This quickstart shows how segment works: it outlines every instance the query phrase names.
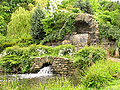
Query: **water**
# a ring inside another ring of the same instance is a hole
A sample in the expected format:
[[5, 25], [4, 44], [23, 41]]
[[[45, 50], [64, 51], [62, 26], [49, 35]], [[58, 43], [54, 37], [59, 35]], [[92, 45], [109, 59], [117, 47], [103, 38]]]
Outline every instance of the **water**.
[[26, 79], [37, 78], [41, 77], [52, 76], [53, 74], [51, 66], [52, 65], [44, 67], [41, 69], [40, 70], [38, 73], [34, 74], [30, 73], [31, 74], [24, 74], [12, 75], [13, 77], [17, 77], [16, 76], [20, 79]]
[[[27, 79], [40, 78], [46, 77], [53, 76], [53, 72], [52, 67], [51, 65], [44, 67], [41, 69], [40, 70], [38, 73], [22, 74], [18, 74], [8, 75], [0, 75], [1, 78], [3, 78], [8, 79], [6, 78], [10, 79], [9, 78], [17, 79], [15, 78], [20, 79]], [[0, 82], [1, 81], [3, 80], [0, 80]]]

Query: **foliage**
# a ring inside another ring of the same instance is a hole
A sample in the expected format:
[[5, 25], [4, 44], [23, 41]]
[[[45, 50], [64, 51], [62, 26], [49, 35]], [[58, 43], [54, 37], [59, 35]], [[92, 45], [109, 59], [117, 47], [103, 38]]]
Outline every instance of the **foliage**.
[[1, 15], [0, 17], [0, 21], [1, 19], [0, 24], [0, 33], [4, 35], [5, 35], [6, 31], [5, 32], [5, 28], [6, 30], [5, 25], [6, 27], [4, 19]]
[[[45, 81], [46, 82], [41, 82], [41, 81], [36, 79], [34, 83], [34, 80], [32, 79], [23, 79], [19, 81], [16, 79], [14, 80], [13, 78], [9, 78], [9, 81], [6, 82], [6, 79], [4, 78], [2, 83], [0, 85], [1, 86], [0, 89], [3, 90], [42, 90], [46, 89], [51, 90], [99, 90], [97, 89], [102, 90], [109, 90], [107, 89], [111, 90], [116, 89], [114, 90], [119, 90], [120, 86], [120, 79], [116, 79], [111, 81], [113, 82], [109, 83], [110, 84], [104, 87], [98, 88], [93, 87], [95, 88], [90, 88], [86, 87], [83, 85], [79, 83], [80, 84], [75, 85], [72, 82], [69, 78], [64, 77], [60, 78], [62, 77], [57, 77], [55, 78], [50, 78]], [[72, 80], [75, 81], [77, 80]]]
[[22, 70], [22, 73], [27, 72], [28, 72], [31, 64], [29, 63], [31, 62], [29, 58], [29, 56], [26, 49], [24, 49], [24, 51], [18, 47], [10, 47], [6, 49], [6, 53], [5, 51], [3, 55], [4, 58], [1, 59], [0, 64], [1, 66], [2, 64], [2, 66], [5, 70], [7, 72], [21, 72]]
[[44, 39], [42, 38], [46, 35], [45, 34], [43, 27], [43, 23], [42, 25], [41, 20], [45, 18], [45, 16], [43, 12], [40, 8], [40, 6], [39, 4], [32, 15], [31, 20], [31, 35], [34, 40], [39, 40]]
[[75, 4], [76, 0], [62, 0], [61, 4], [62, 3], [62, 5], [60, 5], [60, 7], [68, 10], [72, 9], [74, 4]]
[[[22, 7], [23, 7], [28, 10], [29, 10], [28, 4], [34, 2], [31, 0], [4, 0], [0, 1], [0, 17], [3, 17], [1, 18], [3, 19], [0, 18], [1, 22], [0, 20], [0, 23], [5, 24], [1, 26], [2, 28], [2, 32], [5, 36], [6, 34], [7, 29], [6, 31], [7, 27], [6, 29], [8, 23], [10, 22], [11, 15], [17, 8], [21, 6]], [[1, 29], [0, 31], [1, 33]]]
[[116, 11], [114, 10], [119, 9], [120, 12], [120, 4], [119, 4], [115, 2], [103, 1], [102, 2], [101, 0], [100, 5], [105, 8], [102, 9], [110, 11]]
[[111, 55], [112, 57], [115, 56], [115, 48], [111, 47], [107, 49], [109, 50], [107, 51], [110, 57]]
[[[52, 32], [44, 38], [41, 42], [41, 44], [44, 44], [45, 42], [52, 41], [63, 40], [65, 35], [67, 34], [71, 34], [71, 32], [75, 29], [74, 25], [75, 17], [77, 14], [75, 13], [73, 13], [69, 15], [66, 21], [63, 26], [59, 29], [55, 31], [54, 29], [53, 32]], [[59, 24], [59, 26], [60, 26], [60, 25]], [[52, 30], [51, 29], [51, 31], [52, 31]]]
[[59, 56], [65, 56], [69, 55], [72, 56], [73, 55], [75, 50], [74, 51], [75, 47], [75, 46], [67, 44], [65, 45], [61, 45], [54, 48], [54, 50], [53, 55], [57, 54]]
[[[60, 56], [62, 55], [62, 57], [69, 57], [74, 54], [74, 46], [70, 45], [65, 45], [57, 46], [54, 48], [46, 46], [41, 45], [37, 45], [33, 44], [33, 45], [28, 46], [30, 47], [24, 47], [22, 48], [17, 46], [11, 47], [6, 48], [3, 52], [2, 55], [3, 56], [1, 60], [0, 61], [0, 65], [4, 68], [6, 72], [23, 72], [21, 73], [29, 72], [31, 65], [32, 58], [36, 57], [40, 56], [38, 57], [47, 56]], [[62, 50], [62, 53], [61, 52]]]
[[0, 16], [2, 16], [4, 18], [5, 22], [6, 23], [7, 23], [11, 20], [10, 19], [11, 8], [8, 2], [4, 1], [2, 3], [1, 1], [0, 8]]
[[8, 21], [9, 23], [10, 17], [10, 8], [7, 2], [3, 1], [5, 2], [1, 2], [0, 7], [0, 33], [4, 35], [6, 34], [6, 28]]
[[3, 49], [4, 51], [4, 48], [14, 45], [16, 42], [17, 41], [11, 40], [11, 39], [4, 36], [0, 34], [0, 53]]
[[21, 38], [15, 39], [17, 38], [14, 38], [6, 37], [0, 34], [0, 52], [2, 52], [6, 47], [10, 47], [16, 45], [20, 46], [21, 47], [26, 47], [33, 43], [32, 38], [30, 35], [22, 35]]
[[109, 61], [104, 61], [106, 62], [103, 61], [101, 62], [97, 62], [97, 63], [93, 65], [89, 68], [88, 69], [86, 72], [85, 78], [84, 76], [82, 83], [83, 81], [83, 84], [87, 87], [94, 87], [99, 88], [108, 84], [109, 84], [110, 81], [113, 81], [111, 80], [115, 78], [113, 76], [120, 73], [120, 65], [119, 67], [120, 63]]
[[32, 0], [35, 1], [36, 7], [39, 3], [40, 4], [41, 8], [46, 8], [44, 7], [48, 4], [48, 0]]
[[93, 14], [93, 11], [90, 4], [89, 0], [83, 1], [84, 0], [79, 0], [75, 3], [74, 7], [79, 8], [80, 8], [80, 10], [84, 11], [84, 12], [89, 14]]
[[30, 16], [31, 18], [30, 12], [21, 7], [18, 8], [20, 9], [17, 9], [13, 14], [12, 12], [11, 20], [8, 25], [7, 28], [7, 35], [10, 37], [21, 37], [22, 34], [29, 34], [30, 28]]
[[79, 86], [78, 84], [78, 86], [74, 86], [74, 84], [72, 84], [70, 80], [66, 78], [62, 77], [63, 78], [56, 77], [56, 79], [50, 78], [46, 81], [42, 83], [42, 82], [33, 83], [33, 81], [26, 79], [28, 80], [25, 79], [20, 81], [20, 82], [16, 80], [15, 81], [11, 79], [10, 80], [12, 81], [4, 82], [2, 83], [0, 89], [3, 90], [9, 89], [10, 90], [45, 90], [43, 89], [48, 90], [81, 90], [85, 88]]
[[110, 11], [112, 12], [106, 11], [102, 12], [104, 13], [99, 14], [97, 19], [99, 23], [100, 38], [103, 38], [104, 37], [109, 39], [118, 40], [120, 36], [119, 37], [120, 29], [119, 20], [120, 22], [119, 18], [118, 20], [120, 13], [119, 15], [119, 11], [117, 10], [113, 11]]
[[84, 70], [89, 66], [97, 61], [101, 60], [105, 60], [106, 58], [106, 54], [105, 50], [102, 49], [102, 48], [90, 46], [90, 47], [87, 46], [81, 49], [76, 53], [74, 58], [75, 62], [74, 62], [76, 67], [80, 69]]
[[[46, 32], [46, 36], [47, 35], [60, 29], [61, 29], [65, 22], [67, 18], [70, 13], [66, 13], [63, 11], [55, 11], [55, 13], [54, 11], [52, 15], [50, 14], [44, 19], [42, 20], [44, 31]], [[61, 17], [62, 17], [62, 18], [61, 19]]]

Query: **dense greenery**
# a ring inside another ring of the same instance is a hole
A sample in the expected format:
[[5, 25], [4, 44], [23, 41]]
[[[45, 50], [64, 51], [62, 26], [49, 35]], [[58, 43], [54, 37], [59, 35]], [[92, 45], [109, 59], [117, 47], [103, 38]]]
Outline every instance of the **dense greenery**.
[[[74, 64], [76, 68], [77, 73], [76, 75], [80, 83], [79, 85], [75, 86], [68, 80], [49, 82], [46, 87], [46, 84], [41, 84], [30, 87], [26, 87], [21, 85], [16, 81], [11, 81], [12, 83], [9, 82], [0, 84], [0, 89], [16, 89], [20, 88], [21, 90], [24, 89], [32, 90], [33, 89], [50, 89], [48, 88], [55, 89], [64, 89], [77, 90], [84, 89], [82, 90], [91, 89], [101, 89], [103, 90], [106, 85], [112, 85], [109, 83], [116, 79], [115, 76], [119, 76], [120, 72], [120, 63], [117, 63], [106, 60], [106, 51], [101, 48], [97, 47], [87, 46], [81, 49], [77, 52], [75, 52], [75, 46], [71, 45], [62, 45], [54, 47], [41, 45], [47, 43], [52, 43], [64, 40], [66, 35], [70, 35], [75, 28], [74, 24], [76, 16], [80, 13], [86, 13], [90, 14], [97, 20], [100, 34], [99, 39], [101, 40], [105, 38], [115, 42], [120, 50], [120, 3], [112, 2], [108, 0], [63, 0], [60, 5], [54, 0], [54, 3], [49, 0], [1, 0], [0, 3], [0, 71], [2, 66], [2, 68], [5, 72], [24, 73], [29, 72], [34, 57], [52, 56], [69, 58], [69, 59], [74, 61]], [[113, 47], [107, 49], [113, 57], [115, 52]], [[108, 87], [104, 89], [109, 89], [109, 86]], [[116, 87], [119, 88], [119, 85]], [[56, 3], [56, 5], [52, 4]]]
[[84, 0], [79, 0], [75, 3], [74, 7], [77, 8], [81, 9], [79, 10], [86, 12], [84, 13], [93, 14], [93, 9], [92, 11], [91, 5], [89, 1], [90, 0], [82, 1]]
[[29, 10], [29, 4], [34, 2], [32, 1], [34, 0], [1, 0], [0, 3], [0, 16], [1, 20], [0, 18], [1, 22], [0, 20], [0, 26], [2, 22], [3, 23], [4, 21], [4, 25], [0, 27], [0, 34], [1, 32], [4, 36], [6, 33], [6, 29], [8, 28], [6, 28], [8, 23], [10, 22], [11, 14], [19, 7], [23, 7], [28, 10]]
[[94, 64], [89, 68], [88, 69], [87, 71], [86, 69], [86, 74], [82, 81], [85, 86], [88, 87], [94, 87], [99, 88], [105, 86], [105, 85], [109, 85], [110, 82], [114, 79], [115, 79], [114, 76], [119, 74], [120, 72], [120, 65], [119, 67], [120, 63], [114, 62], [114, 63], [111, 61], [101, 61], [103, 62], [98, 62], [95, 64]]
[[[75, 13], [71, 14], [70, 14], [66, 20], [67, 21], [63, 20], [66, 21], [62, 23], [64, 23], [62, 27], [61, 28], [61, 24], [56, 21], [60, 20], [58, 18], [55, 22], [53, 20], [52, 24], [53, 22], [55, 23], [51, 26], [53, 26], [53, 28], [48, 28], [50, 29], [49, 32], [47, 31], [49, 30], [45, 30], [47, 34], [48, 33], [51, 32], [51, 33], [46, 36], [41, 42], [41, 44], [44, 44], [45, 42], [54, 41], [63, 40], [65, 35], [70, 34], [71, 34], [71, 33], [75, 28], [73, 24], [75, 19], [75, 16], [78, 14]], [[57, 29], [56, 27], [55, 29], [56, 26], [54, 26], [54, 24], [57, 25]]]
[[31, 65], [32, 58], [36, 57], [49, 56], [54, 56], [65, 57], [69, 57], [74, 54], [74, 46], [70, 45], [64, 45], [58, 46], [54, 48], [46, 46], [40, 45], [30, 45], [32, 46], [20, 48], [19, 46], [10, 47], [6, 48], [7, 49], [3, 52], [3, 56], [0, 61], [0, 64], [6, 72], [17, 72], [22, 73], [29, 72]]
[[101, 61], [100, 60], [104, 61], [106, 58], [106, 53], [104, 49], [98, 47], [94, 47], [90, 46], [90, 47], [87, 46], [81, 49], [75, 54], [75, 59], [74, 57], [75, 62], [75, 66], [81, 70], [82, 69], [83, 70], [87, 68], [87, 67], [91, 65], [97, 61]]

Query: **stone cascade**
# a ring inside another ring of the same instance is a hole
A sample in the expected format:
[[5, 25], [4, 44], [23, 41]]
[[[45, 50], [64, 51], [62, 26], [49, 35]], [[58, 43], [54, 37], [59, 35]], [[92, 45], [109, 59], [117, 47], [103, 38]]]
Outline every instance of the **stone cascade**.
[[46, 63], [49, 65], [51, 65], [51, 66], [53, 73], [53, 74], [66, 75], [72, 75], [75, 71], [75, 67], [73, 66], [73, 62], [66, 58], [54, 57], [50, 57], [52, 56], [48, 57], [40, 57], [34, 58], [32, 67], [31, 68], [31, 72], [33, 73], [34, 71], [34, 73], [38, 72], [41, 68], [43, 68]]

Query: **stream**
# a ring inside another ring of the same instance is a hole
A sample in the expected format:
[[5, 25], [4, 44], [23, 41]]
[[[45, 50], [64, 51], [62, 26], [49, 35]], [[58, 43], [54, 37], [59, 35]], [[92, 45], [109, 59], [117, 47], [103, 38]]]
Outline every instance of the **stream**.
[[9, 75], [11, 74], [6, 75], [8, 74], [4, 75], [5, 74], [1, 75], [0, 76], [0, 82], [4, 81], [5, 79], [7, 81], [11, 79], [13, 80], [16, 79], [18, 80], [23, 79], [32, 79], [39, 78], [40, 79], [46, 77], [47, 78], [48, 77], [52, 77], [53, 75], [53, 73], [51, 65], [44, 67], [41, 69], [40, 70], [38, 73], [22, 74], [17, 74]]

